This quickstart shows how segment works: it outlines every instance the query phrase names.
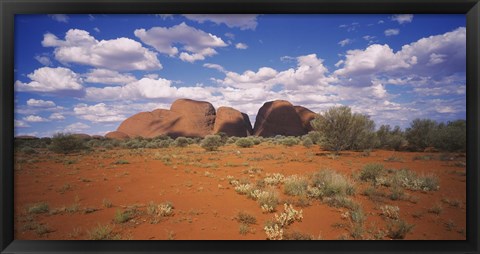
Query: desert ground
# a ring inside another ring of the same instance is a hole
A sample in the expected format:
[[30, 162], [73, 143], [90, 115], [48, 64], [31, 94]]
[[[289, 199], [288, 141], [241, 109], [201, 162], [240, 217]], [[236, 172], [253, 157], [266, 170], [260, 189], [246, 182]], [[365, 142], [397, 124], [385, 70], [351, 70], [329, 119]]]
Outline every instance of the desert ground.
[[[229, 144], [209, 153], [194, 143], [188, 146], [151, 149], [98, 148], [92, 151], [63, 155], [40, 149], [34, 154], [15, 153], [15, 239], [58, 239], [130, 239], [134, 240], [227, 239], [263, 240], [268, 239], [311, 239], [316, 240], [347, 239], [386, 239], [461, 240], [466, 238], [466, 177], [465, 154], [452, 153], [400, 152], [381, 150], [366, 152], [346, 151], [336, 155], [314, 146], [308, 148], [301, 145], [286, 146], [265, 141], [248, 149]], [[418, 188], [411, 187], [405, 177], [397, 173], [406, 168], [413, 178], [432, 180]], [[396, 175], [401, 184], [391, 184]]]

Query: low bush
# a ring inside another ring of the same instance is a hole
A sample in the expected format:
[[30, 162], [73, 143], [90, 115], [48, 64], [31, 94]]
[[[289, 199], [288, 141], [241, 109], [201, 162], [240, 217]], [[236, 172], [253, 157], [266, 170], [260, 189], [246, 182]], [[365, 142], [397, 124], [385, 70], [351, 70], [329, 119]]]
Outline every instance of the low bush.
[[312, 147], [314, 143], [313, 142], [309, 137], [306, 137], [304, 140], [303, 138], [302, 145], [308, 148]]
[[377, 184], [379, 177], [383, 176], [385, 172], [384, 166], [381, 164], [373, 163], [369, 163], [364, 166], [361, 170], [359, 175], [359, 179], [363, 181], [369, 181], [375, 184]]
[[355, 188], [353, 183], [345, 177], [343, 175], [339, 174], [332, 170], [328, 169], [324, 169], [314, 173], [311, 181], [313, 186], [318, 188], [321, 193], [321, 196], [326, 197], [339, 196], [354, 195], [355, 191]]
[[187, 147], [189, 144], [189, 140], [185, 137], [177, 137], [173, 143], [172, 144], [173, 146], [180, 147]]
[[61, 153], [65, 154], [83, 151], [87, 151], [91, 149], [86, 145], [86, 140], [81, 138], [75, 137], [74, 135], [61, 133], [56, 133], [53, 137], [49, 146], [50, 150], [56, 153]]
[[409, 232], [411, 232], [414, 227], [414, 225], [409, 224], [403, 220], [391, 220], [387, 225], [388, 230], [386, 235], [392, 239], [404, 239]]
[[288, 195], [297, 196], [301, 196], [306, 194], [307, 192], [308, 181], [304, 178], [300, 177], [296, 175], [293, 175], [286, 178], [285, 177], [284, 184], [284, 193]]
[[208, 151], [216, 151], [222, 144], [221, 137], [217, 135], [207, 135], [201, 142], [201, 147]]
[[247, 148], [254, 146], [254, 143], [252, 139], [248, 138], [239, 138], [235, 143], [238, 147]]

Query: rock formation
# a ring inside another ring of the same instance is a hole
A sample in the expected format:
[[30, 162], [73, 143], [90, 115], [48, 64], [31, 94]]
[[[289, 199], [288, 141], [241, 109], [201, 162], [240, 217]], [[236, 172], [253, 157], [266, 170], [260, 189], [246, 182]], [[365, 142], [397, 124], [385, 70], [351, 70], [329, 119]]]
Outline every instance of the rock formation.
[[215, 122], [213, 130], [213, 133], [223, 132], [229, 136], [245, 137], [252, 134], [252, 129], [250, 121], [247, 115], [233, 108], [229, 107], [219, 107], [217, 111]]
[[282, 100], [267, 102], [260, 108], [256, 118], [255, 127], [253, 129], [248, 115], [230, 107], [220, 107], [216, 113], [214, 106], [208, 102], [185, 99], [179, 99], [173, 102], [169, 110], [165, 109], [157, 109], [150, 112], [140, 112], [124, 120], [116, 130], [107, 134], [106, 138], [123, 139], [138, 137], [150, 138], [162, 135], [167, 135], [174, 138], [181, 136], [190, 137], [205, 137], [206, 135], [223, 132], [230, 136], [234, 136], [243, 137], [251, 135], [270, 137], [278, 135], [293, 136], [298, 136], [303, 135], [312, 130], [310, 122], [316, 115], [315, 113], [306, 108], [299, 106], [293, 106], [290, 102]]
[[276, 100], [274, 101], [266, 102], [259, 110], [256, 118], [254, 130], [253, 131], [255, 135], [266, 137], [272, 137], [277, 135], [292, 136], [300, 136], [305, 134], [304, 126], [299, 115], [294, 107], [290, 102], [283, 100]]
[[311, 127], [310, 121], [314, 119], [317, 115], [317, 114], [310, 110], [304, 107], [300, 106], [294, 106], [294, 107], [302, 122], [303, 127], [306, 133], [307, 133], [313, 130], [312, 125]]
[[162, 135], [168, 135], [172, 137], [184, 136], [189, 137], [203, 137], [206, 135], [211, 134], [215, 120], [215, 108], [208, 102], [197, 101], [186, 99], [179, 99], [172, 104], [170, 110], [162, 109], [157, 109], [151, 112], [141, 112], [130, 117], [121, 123], [117, 130], [131, 137], [143, 137], [150, 138]]
[[127, 139], [130, 137], [126, 134], [122, 132], [118, 131], [114, 131], [107, 133], [105, 136], [105, 138], [114, 139], [122, 140]]

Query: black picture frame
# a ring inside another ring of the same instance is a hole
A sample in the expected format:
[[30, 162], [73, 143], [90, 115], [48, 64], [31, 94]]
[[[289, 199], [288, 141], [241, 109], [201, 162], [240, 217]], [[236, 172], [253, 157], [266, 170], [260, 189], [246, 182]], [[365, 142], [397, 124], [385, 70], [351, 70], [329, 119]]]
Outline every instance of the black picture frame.
[[[0, 36], [1, 42], [0, 76], [2, 81], [0, 88], [1, 103], [0, 122], [1, 141], [0, 154], [1, 169], [0, 178], [0, 253], [133, 253], [153, 252], [158, 253], [185, 253], [189, 252], [208, 253], [258, 252], [273, 253], [370, 253], [374, 252], [387, 253], [479, 253], [479, 169], [479, 136], [480, 80], [479, 76], [480, 18], [480, 4], [478, 0], [378, 0], [251, 0], [245, 1], [211, 0], [204, 1], [192, 0], [47, 0], [40, 1], [29, 0], [0, 0], [1, 22]], [[13, 192], [14, 188], [13, 159], [14, 117], [14, 14], [46, 14], [67, 14], [86, 13], [90, 14], [165, 13], [171, 14], [182, 13], [244, 13], [267, 14], [282, 13], [287, 14], [340, 13], [344, 14], [371, 13], [456, 14], [465, 14], [467, 23], [467, 168], [466, 184], [467, 188], [467, 233], [465, 241], [277, 241], [22, 241], [13, 239]]]

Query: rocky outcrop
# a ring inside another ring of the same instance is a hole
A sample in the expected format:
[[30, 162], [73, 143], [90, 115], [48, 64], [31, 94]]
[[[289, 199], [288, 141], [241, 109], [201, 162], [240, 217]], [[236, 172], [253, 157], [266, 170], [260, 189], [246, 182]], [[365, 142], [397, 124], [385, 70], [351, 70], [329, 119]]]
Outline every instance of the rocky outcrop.
[[311, 127], [310, 121], [314, 119], [317, 115], [317, 114], [310, 110], [304, 107], [300, 106], [294, 106], [295, 109], [300, 118], [302, 125], [304, 129], [307, 133], [313, 130], [312, 125]]
[[294, 107], [290, 102], [283, 100], [277, 100], [275, 101], [266, 102], [259, 110], [257, 115], [253, 132], [256, 135], [266, 137], [272, 137], [277, 135], [294, 136], [298, 136], [306, 134], [303, 124], [299, 115]]
[[134, 115], [128, 118], [121, 123], [117, 130], [131, 137], [143, 137], [150, 138], [162, 135], [167, 135], [173, 137], [185, 136], [186, 137], [203, 137], [212, 133], [215, 120], [215, 109], [209, 102], [197, 101], [186, 99], [179, 99], [172, 104], [170, 110], [162, 109], [158, 109], [151, 112], [142, 112]]
[[107, 138], [124, 139], [138, 137], [151, 138], [162, 135], [167, 135], [174, 138], [179, 136], [190, 137], [204, 137], [207, 135], [221, 132], [225, 133], [229, 136], [234, 136], [243, 137], [251, 135], [270, 137], [278, 135], [293, 136], [298, 136], [303, 135], [312, 130], [310, 121], [315, 118], [316, 114], [307, 108], [299, 106], [293, 106], [290, 102], [282, 100], [278, 100], [265, 103], [259, 110], [256, 119], [255, 126], [253, 129], [248, 115], [230, 107], [220, 107], [217, 112], [211, 103], [203, 101], [197, 101], [189, 99], [178, 99], [172, 103], [170, 109], [157, 109], [150, 112], [140, 112], [128, 118], [121, 123], [117, 130], [106, 135]]
[[229, 107], [219, 107], [217, 111], [216, 116], [213, 133], [217, 133], [222, 132], [230, 136], [245, 137], [252, 134], [252, 129], [250, 121], [247, 115], [233, 108]]
[[211, 103], [203, 101], [198, 101], [187, 99], [179, 99], [172, 103], [170, 110], [172, 112], [177, 113], [179, 117], [178, 120], [173, 127], [175, 130], [165, 134], [172, 136], [203, 137], [212, 133], [216, 116], [215, 109]]
[[129, 137], [128, 135], [122, 132], [118, 131], [114, 131], [107, 133], [105, 136], [105, 138], [121, 140], [128, 139]]

